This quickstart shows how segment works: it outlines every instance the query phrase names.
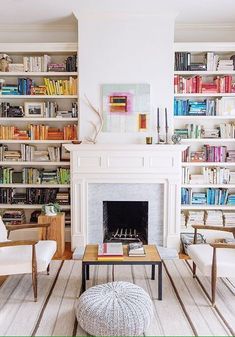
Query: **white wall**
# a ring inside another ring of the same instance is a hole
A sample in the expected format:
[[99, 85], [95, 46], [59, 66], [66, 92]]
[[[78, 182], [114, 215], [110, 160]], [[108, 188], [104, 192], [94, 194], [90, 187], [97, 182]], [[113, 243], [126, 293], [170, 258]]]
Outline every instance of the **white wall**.
[[[77, 11], [79, 38], [79, 84], [81, 120], [81, 139], [90, 134], [91, 130], [89, 121], [94, 119], [94, 114], [86, 105], [84, 99], [84, 94], [86, 94], [92, 103], [97, 107], [101, 106], [100, 85], [106, 83], [149, 83], [151, 86], [151, 113], [156, 114], [156, 107], [167, 107], [170, 115], [172, 114], [173, 90], [173, 53], [174, 31], [174, 15], [155, 15], [154, 13], [138, 14], [129, 12], [116, 14], [113, 12], [107, 14], [99, 10], [96, 14], [81, 11]], [[139, 133], [131, 134], [118, 134], [102, 133], [98, 142], [143, 142], [145, 138], [146, 134]], [[155, 129], [151, 131], [155, 136]]]

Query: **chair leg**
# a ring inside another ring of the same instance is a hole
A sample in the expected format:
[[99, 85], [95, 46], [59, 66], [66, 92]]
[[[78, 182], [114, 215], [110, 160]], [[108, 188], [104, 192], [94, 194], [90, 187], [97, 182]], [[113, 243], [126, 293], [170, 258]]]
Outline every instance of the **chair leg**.
[[35, 245], [33, 245], [32, 248], [32, 283], [34, 295], [34, 301], [37, 302], [37, 267], [36, 254]]
[[193, 261], [193, 278], [197, 277], [196, 276], [196, 265]]
[[212, 297], [211, 302], [212, 300], [212, 305], [214, 308], [215, 304], [216, 287], [217, 274], [217, 270], [216, 257], [216, 248], [213, 248], [213, 255], [212, 264], [211, 281], [211, 293]]
[[47, 267], [47, 275], [51, 274], [50, 273], [50, 263]]

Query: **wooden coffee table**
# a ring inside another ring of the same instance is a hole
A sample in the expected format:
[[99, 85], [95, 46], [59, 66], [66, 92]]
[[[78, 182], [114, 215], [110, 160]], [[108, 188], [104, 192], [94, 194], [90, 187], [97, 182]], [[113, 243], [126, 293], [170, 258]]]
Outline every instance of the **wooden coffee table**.
[[158, 299], [162, 301], [162, 261], [157, 249], [155, 245], [144, 245], [146, 256], [142, 257], [128, 257], [128, 248], [125, 244], [123, 247], [124, 255], [124, 259], [121, 261], [116, 261], [112, 260], [106, 261], [98, 261], [97, 257], [98, 251], [98, 245], [86, 245], [86, 246], [82, 261], [82, 283], [81, 292], [84, 292], [86, 289], [86, 280], [89, 280], [89, 266], [92, 265], [152, 265], [151, 279], [154, 280], [155, 278], [155, 266], [158, 265]]

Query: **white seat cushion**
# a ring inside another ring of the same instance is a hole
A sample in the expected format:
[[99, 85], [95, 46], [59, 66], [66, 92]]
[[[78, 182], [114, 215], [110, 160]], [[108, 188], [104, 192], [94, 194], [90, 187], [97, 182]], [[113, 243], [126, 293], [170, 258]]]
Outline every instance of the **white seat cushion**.
[[[191, 258], [202, 273], [206, 276], [211, 276], [212, 261], [213, 253], [213, 249], [210, 245], [206, 244], [193, 244], [188, 247], [188, 253]], [[217, 251], [217, 277], [235, 277], [235, 249], [228, 249], [219, 248]]]
[[5, 226], [2, 220], [2, 218], [0, 215], [0, 242], [8, 241], [7, 240], [7, 231]]
[[[8, 247], [0, 248], [0, 275], [8, 275], [17, 274], [32, 273], [32, 246], [17, 246], [15, 247]], [[57, 246], [56, 241], [48, 240], [43, 241], [39, 241], [35, 246], [36, 250], [37, 270], [39, 272], [45, 271], [53, 256], [56, 251]]]

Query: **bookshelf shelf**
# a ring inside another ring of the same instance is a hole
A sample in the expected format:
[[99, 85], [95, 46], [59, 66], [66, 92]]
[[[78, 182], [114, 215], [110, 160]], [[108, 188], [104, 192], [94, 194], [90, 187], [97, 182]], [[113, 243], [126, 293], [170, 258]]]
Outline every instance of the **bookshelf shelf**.
[[177, 93], [179, 94], [174, 94], [174, 97], [177, 98], [196, 98], [213, 97], [235, 97], [235, 93]]
[[235, 167], [235, 162], [182, 162], [182, 167]]
[[191, 138], [187, 138], [189, 139], [182, 139], [181, 142], [185, 144], [186, 143], [217, 143], [234, 143], [235, 141], [235, 139], [233, 138], [195, 138], [197, 139]]
[[200, 121], [200, 122], [204, 120], [212, 120], [210, 121], [219, 120], [235, 120], [235, 115], [229, 116], [221, 116], [223, 115], [215, 116], [207, 116], [201, 115], [203, 116], [174, 116], [174, 119], [177, 120], [183, 120], [187, 121], [187, 123], [191, 121], [192, 120]]
[[235, 206], [223, 205], [181, 205], [181, 209], [184, 210], [235, 210]]
[[40, 121], [41, 122], [60, 122], [58, 123], [65, 122], [77, 122], [77, 118], [68, 118], [60, 117], [62, 118], [57, 117], [53, 117], [43, 118], [45, 117], [39, 118], [41, 117], [37, 118], [19, 117], [0, 117], [0, 122], [6, 121], [13, 122], [17, 121], [18, 122], [36, 122]]
[[22, 144], [59, 144], [72, 143], [72, 141], [70, 140], [0, 140], [0, 143], [7, 144], [19, 144], [19, 141]]
[[197, 75], [204, 76], [217, 76], [222, 75], [220, 76], [227, 75], [234, 75], [235, 77], [235, 71], [193, 71], [187, 70], [189, 71], [174, 71], [175, 76], [176, 75], [189, 76]]
[[37, 166], [70, 166], [70, 162], [63, 162], [41, 161], [36, 162], [32, 161], [0, 161], [0, 166]]
[[[39, 204], [0, 204], [0, 209], [25, 209], [32, 210], [41, 209], [43, 205]], [[71, 208], [71, 206], [69, 205], [60, 205], [60, 208], [63, 210], [70, 210]]]
[[2, 100], [13, 99], [77, 99], [78, 97], [78, 95], [0, 95], [0, 99]]
[[33, 77], [31, 76], [38, 77], [63, 77], [76, 76], [78, 75], [77, 72], [0, 72], [0, 76], [3, 77]]
[[227, 189], [231, 188], [235, 188], [235, 184], [182, 184], [182, 187], [185, 188], [227, 188]]
[[35, 184], [27, 184], [16, 183], [12, 184], [0, 184], [0, 188], [68, 188], [71, 186], [68, 184]]
[[[24, 167], [26, 173], [28, 168], [44, 168], [49, 172], [61, 167], [65, 169], [70, 169], [70, 161], [61, 161], [68, 158], [67, 152], [62, 148], [63, 144], [73, 143], [73, 140], [64, 140], [60, 138], [79, 140], [79, 136], [75, 134], [78, 127], [79, 116], [78, 105], [78, 71], [74, 71], [76, 67], [78, 48], [77, 43], [58, 43], [0, 43], [0, 51], [9, 55], [13, 61], [13, 65], [9, 68], [10, 72], [0, 72], [0, 77], [5, 80], [0, 98], [0, 104], [2, 108], [0, 120], [1, 130], [1, 137], [10, 139], [0, 139], [1, 149], [1, 157], [0, 166], [6, 170], [14, 167], [14, 172], [21, 172]], [[70, 211], [69, 199], [70, 184], [52, 184], [47, 181], [43, 184], [24, 184], [20, 183], [8, 184], [0, 184], [0, 195], [4, 197], [4, 193], [14, 193], [9, 197], [13, 199], [1, 198], [2, 203], [8, 200], [25, 202], [29, 200], [19, 196], [29, 192], [30, 188], [41, 189], [48, 198], [36, 199], [30, 202], [41, 202], [45, 200], [50, 201], [54, 200], [55, 189], [59, 189], [57, 201], [66, 203], [60, 206], [63, 211]], [[26, 221], [30, 220], [31, 213], [42, 208], [41, 204], [6, 204], [0, 204], [1, 214], [5, 209], [24, 210]], [[57, 111], [63, 111], [66, 117], [57, 117]], [[49, 138], [53, 140], [40, 140], [32, 138], [40, 138], [38, 134], [43, 134], [42, 138]], [[49, 132], [44, 134], [43, 126], [48, 126]], [[22, 93], [37, 93], [34, 95], [22, 95]], [[51, 159], [54, 161], [38, 161], [41, 159]], [[30, 133], [32, 140], [25, 139]], [[40, 107], [40, 114], [38, 106], [30, 107], [34, 103]], [[55, 93], [66, 93], [66, 95], [56, 95]], [[21, 159], [17, 162], [8, 159]], [[28, 157], [31, 161], [23, 161]], [[22, 146], [23, 144], [36, 146]], [[23, 111], [18, 108], [23, 106]], [[20, 92], [21, 95], [13, 95]], [[41, 113], [46, 117], [40, 117]], [[67, 114], [70, 110], [73, 113]], [[43, 71], [48, 69], [53, 71]], [[44, 93], [53, 93], [49, 95]]]

